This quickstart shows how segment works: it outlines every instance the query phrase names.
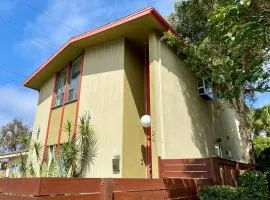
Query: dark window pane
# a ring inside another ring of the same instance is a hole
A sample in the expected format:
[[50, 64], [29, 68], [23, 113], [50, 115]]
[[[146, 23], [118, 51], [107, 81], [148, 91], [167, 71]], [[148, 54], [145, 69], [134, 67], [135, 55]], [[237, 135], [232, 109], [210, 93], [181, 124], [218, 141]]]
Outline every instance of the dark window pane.
[[72, 101], [77, 99], [78, 91], [78, 87], [80, 75], [80, 62], [81, 60], [79, 56], [77, 59], [73, 61], [71, 68], [69, 82], [68, 99], [68, 101]]
[[65, 70], [63, 71], [59, 74], [59, 76], [57, 82], [56, 94], [55, 105], [56, 106], [58, 106], [63, 104], [64, 92], [65, 85], [66, 79], [66, 70]]

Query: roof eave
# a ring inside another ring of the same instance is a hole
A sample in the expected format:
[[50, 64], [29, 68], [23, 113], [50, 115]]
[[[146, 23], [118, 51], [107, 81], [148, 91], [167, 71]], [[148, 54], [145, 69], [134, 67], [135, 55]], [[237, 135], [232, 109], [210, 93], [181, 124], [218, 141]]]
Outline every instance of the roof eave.
[[178, 34], [168, 22], [152, 7], [149, 7], [132, 14], [120, 19], [113, 22], [84, 33], [81, 34], [71, 38], [58, 50], [48, 59], [30, 76], [24, 81], [24, 86], [32, 89], [39, 90], [39, 88], [37, 87], [32, 86], [31, 81], [33, 78], [37, 76], [40, 72], [44, 70], [49, 63], [56, 57], [66, 48], [70, 45], [80, 40], [108, 30], [121, 25], [150, 14], [154, 16], [158, 21], [163, 26], [168, 30], [177, 35], [179, 35]]

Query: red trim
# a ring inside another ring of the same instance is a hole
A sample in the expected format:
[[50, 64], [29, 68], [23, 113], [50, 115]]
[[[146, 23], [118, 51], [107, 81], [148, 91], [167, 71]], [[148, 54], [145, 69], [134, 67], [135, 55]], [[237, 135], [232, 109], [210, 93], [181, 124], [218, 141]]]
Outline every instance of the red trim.
[[180, 37], [182, 36], [169, 24], [167, 20], [162, 17], [162, 15], [160, 15], [158, 11], [153, 8], [151, 11], [151, 14], [155, 17], [156, 17], [157, 20], [166, 28], [171, 32], [176, 35]]
[[57, 84], [58, 74], [55, 74], [54, 82], [53, 91], [52, 99], [50, 109], [48, 122], [47, 127], [46, 134], [45, 143], [43, 155], [43, 159], [42, 162], [46, 159], [47, 153], [46, 154], [47, 150], [47, 147], [48, 137], [50, 125], [51, 121], [52, 109], [54, 105], [55, 101], [56, 93], [56, 86]]
[[66, 78], [65, 85], [63, 101], [62, 106], [61, 116], [60, 121], [60, 125], [58, 134], [57, 147], [57, 156], [61, 155], [60, 154], [60, 143], [62, 132], [63, 126], [63, 122], [65, 107], [66, 101], [69, 85], [69, 79], [71, 67], [71, 64], [69, 64], [66, 69], [67, 70], [66, 74]]
[[76, 108], [75, 118], [74, 131], [74, 136], [76, 135], [77, 131], [78, 118], [79, 108], [80, 102], [81, 86], [82, 80], [83, 70], [84, 54], [84, 52], [83, 52], [80, 59], [81, 59], [80, 68], [80, 77], [78, 90], [78, 94]]
[[[149, 66], [148, 55], [147, 51], [147, 47], [145, 47], [145, 66], [144, 79], [145, 85], [144, 83], [145, 89], [145, 114], [150, 115], [150, 81]], [[152, 143], [151, 131], [151, 127], [147, 128], [145, 128], [146, 138], [146, 158], [147, 176], [148, 178], [152, 178], [152, 146], [151, 141]]]
[[163, 26], [175, 34], [179, 35], [167, 21], [153, 8], [151, 7], [139, 11], [123, 18], [95, 29], [85, 33], [79, 35], [72, 38], [68, 41], [44, 63], [28, 78], [23, 82], [25, 86], [39, 73], [59, 54], [68, 46], [77, 41], [94, 35], [103, 32], [121, 25], [127, 23], [131, 21], [150, 14], [154, 16]]

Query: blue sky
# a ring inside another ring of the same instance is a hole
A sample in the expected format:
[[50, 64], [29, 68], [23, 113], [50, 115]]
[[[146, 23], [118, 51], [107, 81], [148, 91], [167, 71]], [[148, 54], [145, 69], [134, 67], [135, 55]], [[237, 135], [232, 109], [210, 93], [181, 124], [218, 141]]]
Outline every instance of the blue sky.
[[[65, 0], [45, 0], [41, 1], [31, 0], [0, 0], [0, 26], [1, 24], [0, 40], [0, 126], [15, 118], [21, 119], [31, 127], [33, 123], [38, 93], [30, 89], [24, 88], [22, 85], [23, 80], [33, 72], [37, 68], [70, 37], [127, 15], [140, 9], [150, 6], [155, 7], [165, 18], [173, 9], [174, 0], [90, 0], [75, 0], [71, 1]], [[261, 106], [270, 102], [270, 94], [260, 96], [255, 106]]]

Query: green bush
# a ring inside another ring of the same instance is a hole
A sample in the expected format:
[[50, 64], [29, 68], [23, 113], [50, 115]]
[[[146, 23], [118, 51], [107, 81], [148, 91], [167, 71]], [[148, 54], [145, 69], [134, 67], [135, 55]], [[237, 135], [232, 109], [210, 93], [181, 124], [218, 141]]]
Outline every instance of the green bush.
[[201, 200], [230, 200], [241, 199], [241, 197], [242, 193], [243, 193], [241, 188], [236, 188], [228, 186], [210, 186], [201, 190], [199, 196]]
[[255, 157], [257, 168], [258, 169], [262, 171], [270, 171], [270, 137], [268, 137], [256, 136], [253, 141], [253, 149]]
[[201, 190], [199, 196], [201, 200], [236, 200], [234, 199], [241, 200], [265, 200], [269, 199], [268, 190], [268, 186], [267, 177], [266, 173], [264, 173], [256, 171], [251, 171], [243, 174], [239, 177], [238, 182], [238, 186], [236, 187], [224, 186], [213, 186], [207, 187]]
[[238, 187], [241, 187], [245, 189], [245, 198], [248, 199], [260, 200], [269, 199], [267, 198], [268, 194], [268, 188], [267, 175], [268, 174], [257, 171], [248, 171], [241, 175], [238, 179]]

